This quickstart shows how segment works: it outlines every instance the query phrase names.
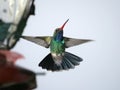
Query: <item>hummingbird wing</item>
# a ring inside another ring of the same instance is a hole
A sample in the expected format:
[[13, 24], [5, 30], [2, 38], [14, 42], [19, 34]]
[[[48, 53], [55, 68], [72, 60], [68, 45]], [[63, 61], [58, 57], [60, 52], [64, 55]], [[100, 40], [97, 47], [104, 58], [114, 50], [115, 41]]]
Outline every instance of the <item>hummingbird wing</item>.
[[81, 44], [82, 44], [93, 40], [87, 39], [78, 39], [66, 37], [64, 37], [65, 43], [66, 48], [67, 48]]
[[37, 37], [27, 36], [22, 36], [22, 38], [37, 44], [42, 46], [46, 48], [50, 48], [49, 47], [51, 40], [52, 37], [50, 36]]

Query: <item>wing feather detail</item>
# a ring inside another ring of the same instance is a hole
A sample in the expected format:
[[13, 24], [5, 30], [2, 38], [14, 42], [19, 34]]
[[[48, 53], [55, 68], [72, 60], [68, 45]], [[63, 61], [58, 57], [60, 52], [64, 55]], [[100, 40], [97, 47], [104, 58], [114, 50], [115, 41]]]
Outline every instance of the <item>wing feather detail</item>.
[[40, 45], [46, 48], [50, 48], [49, 47], [51, 40], [52, 37], [50, 36], [37, 37], [27, 36], [22, 36], [22, 38], [32, 42], [36, 44]]
[[64, 37], [65, 43], [66, 48], [67, 48], [78, 45], [83, 44], [89, 42], [94, 40], [86, 39], [78, 39], [66, 37]]

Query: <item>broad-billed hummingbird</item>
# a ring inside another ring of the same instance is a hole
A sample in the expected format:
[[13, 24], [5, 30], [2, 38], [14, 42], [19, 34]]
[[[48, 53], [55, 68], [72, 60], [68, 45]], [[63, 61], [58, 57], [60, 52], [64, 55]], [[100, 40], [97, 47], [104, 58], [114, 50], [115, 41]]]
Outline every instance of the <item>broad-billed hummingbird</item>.
[[65, 51], [65, 49], [70, 47], [73, 46], [81, 44], [92, 40], [84, 39], [77, 39], [65, 37], [63, 35], [63, 29], [66, 24], [67, 23], [69, 19], [59, 28], [55, 29], [55, 31], [52, 37], [50, 36], [37, 37], [27, 36], [22, 36], [22, 38], [23, 38], [32, 42], [33, 42], [37, 44], [45, 47], [48, 48], [50, 47], [50, 52], [39, 64], [39, 66], [43, 68], [43, 69], [52, 70], [50, 71], [55, 71], [66, 70], [74, 68], [77, 64], [78, 66], [80, 61], [81, 63], [82, 59], [82, 58], [79, 57], [70, 53]]

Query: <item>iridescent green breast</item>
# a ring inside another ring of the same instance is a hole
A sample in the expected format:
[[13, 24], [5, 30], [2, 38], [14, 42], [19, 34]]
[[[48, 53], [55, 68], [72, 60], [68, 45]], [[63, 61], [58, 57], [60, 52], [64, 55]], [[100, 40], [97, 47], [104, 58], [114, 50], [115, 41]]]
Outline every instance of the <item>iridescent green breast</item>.
[[63, 41], [59, 41], [51, 40], [50, 47], [51, 53], [61, 54], [62, 53], [65, 51], [65, 44], [63, 39]]

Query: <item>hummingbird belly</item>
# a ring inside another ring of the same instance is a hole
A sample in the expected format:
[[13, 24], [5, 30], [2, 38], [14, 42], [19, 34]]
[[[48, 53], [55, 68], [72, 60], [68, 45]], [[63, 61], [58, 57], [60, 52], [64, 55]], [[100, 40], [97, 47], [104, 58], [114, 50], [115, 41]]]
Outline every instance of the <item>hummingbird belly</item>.
[[62, 54], [64, 51], [65, 53], [65, 45], [64, 41], [58, 41], [52, 40], [50, 44], [50, 49], [51, 53]]
[[60, 65], [61, 64], [63, 59], [64, 53], [61, 54], [51, 53], [53, 60], [55, 63], [55, 64]]
[[60, 42], [53, 40], [51, 42], [50, 48], [52, 57], [55, 63], [58, 65], [62, 63], [62, 61], [64, 54], [65, 50], [65, 46], [64, 42], [60, 41], [62, 42], [58, 41]]

